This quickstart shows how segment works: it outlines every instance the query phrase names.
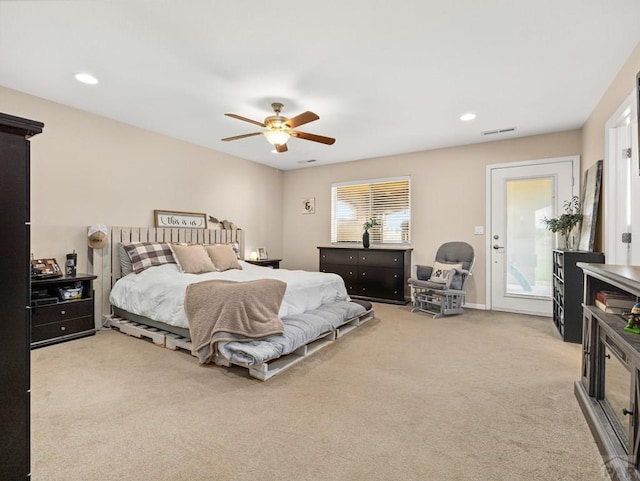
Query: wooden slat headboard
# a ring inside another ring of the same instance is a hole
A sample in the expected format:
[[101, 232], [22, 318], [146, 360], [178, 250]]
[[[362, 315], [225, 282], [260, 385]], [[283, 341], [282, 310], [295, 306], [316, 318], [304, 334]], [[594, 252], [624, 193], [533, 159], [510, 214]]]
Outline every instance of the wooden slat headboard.
[[240, 230], [171, 228], [133, 227], [123, 227], [113, 226], [108, 228], [108, 241], [102, 249], [96, 249], [88, 248], [88, 272], [99, 277], [94, 281], [95, 301], [95, 318], [96, 328], [101, 327], [103, 316], [111, 314], [111, 306], [109, 302], [109, 295], [112, 285], [121, 277], [121, 273], [118, 244], [122, 243], [135, 242], [175, 242], [186, 243], [219, 244], [238, 242], [240, 246], [240, 253], [244, 258], [244, 231]]

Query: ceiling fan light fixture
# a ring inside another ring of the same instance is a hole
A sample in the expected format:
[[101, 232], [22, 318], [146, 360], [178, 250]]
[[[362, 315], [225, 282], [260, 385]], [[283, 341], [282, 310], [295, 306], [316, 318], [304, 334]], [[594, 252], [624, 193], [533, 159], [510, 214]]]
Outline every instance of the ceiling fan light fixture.
[[77, 81], [87, 84], [92, 85], [98, 84], [98, 80], [93, 75], [86, 73], [78, 73], [74, 76]]
[[273, 145], [281, 145], [285, 144], [290, 137], [290, 134], [284, 131], [278, 130], [272, 130], [274, 131], [269, 131], [264, 134], [268, 141]]

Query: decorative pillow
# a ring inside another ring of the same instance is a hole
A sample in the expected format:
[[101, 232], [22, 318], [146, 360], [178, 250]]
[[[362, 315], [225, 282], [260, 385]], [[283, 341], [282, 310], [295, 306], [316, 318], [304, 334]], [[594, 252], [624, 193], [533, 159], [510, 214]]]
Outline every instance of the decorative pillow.
[[433, 268], [431, 276], [429, 280], [432, 282], [443, 284], [447, 284], [451, 278], [455, 275], [456, 269], [462, 269], [462, 263], [454, 264], [447, 264], [436, 262], [434, 262]]
[[137, 274], [150, 267], [170, 263], [175, 263], [173, 255], [168, 243], [135, 242], [127, 244], [122, 244], [132, 263], [133, 271]]
[[198, 274], [202, 273], [215, 271], [216, 269], [203, 245], [197, 244], [168, 244], [171, 250], [181, 272], [186, 273]]
[[209, 245], [205, 247], [207, 253], [213, 263], [217, 271], [225, 271], [231, 269], [242, 269], [235, 254], [231, 245], [227, 244], [219, 244], [215, 245]]
[[119, 243], [118, 246], [120, 261], [121, 275], [123, 277], [133, 272], [133, 268], [131, 260], [129, 256], [122, 243]]

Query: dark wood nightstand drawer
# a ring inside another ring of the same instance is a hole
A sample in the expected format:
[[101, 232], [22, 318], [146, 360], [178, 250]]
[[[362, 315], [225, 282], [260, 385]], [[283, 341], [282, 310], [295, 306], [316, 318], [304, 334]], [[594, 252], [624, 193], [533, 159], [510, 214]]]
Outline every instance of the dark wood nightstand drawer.
[[75, 318], [63, 321], [40, 325], [32, 327], [31, 334], [31, 342], [34, 343], [48, 339], [56, 338], [64, 336], [77, 334], [82, 332], [93, 333], [95, 328], [93, 315], [92, 316], [84, 317]]
[[32, 326], [42, 325], [87, 316], [93, 316], [93, 299], [82, 300], [62, 303], [52, 305], [35, 307], [31, 309]]

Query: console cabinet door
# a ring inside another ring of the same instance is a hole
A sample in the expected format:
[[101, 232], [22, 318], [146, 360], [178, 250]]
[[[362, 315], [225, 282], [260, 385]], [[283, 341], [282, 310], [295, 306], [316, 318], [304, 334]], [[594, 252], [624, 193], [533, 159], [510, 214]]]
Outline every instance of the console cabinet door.
[[595, 396], [595, 387], [592, 381], [595, 367], [595, 353], [592, 352], [596, 344], [596, 327], [595, 325], [596, 321], [587, 307], [583, 311], [583, 337], [581, 375], [582, 383], [589, 396]]

